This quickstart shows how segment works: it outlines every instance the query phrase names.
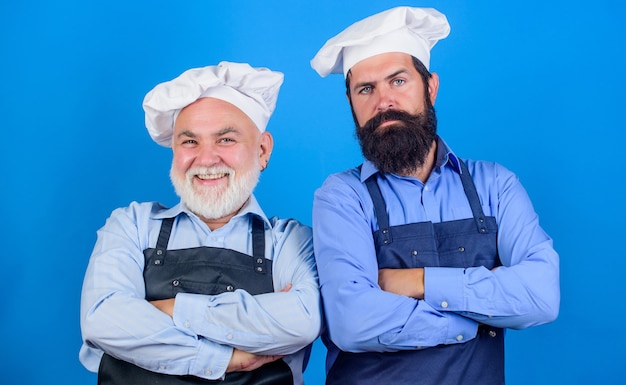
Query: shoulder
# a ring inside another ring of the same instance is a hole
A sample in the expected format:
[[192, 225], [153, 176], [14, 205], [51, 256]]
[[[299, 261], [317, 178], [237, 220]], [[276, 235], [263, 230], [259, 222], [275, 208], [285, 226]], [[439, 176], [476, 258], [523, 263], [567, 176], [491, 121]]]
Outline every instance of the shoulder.
[[366, 192], [366, 187], [361, 181], [361, 175], [359, 167], [355, 167], [342, 172], [329, 175], [323, 183], [315, 192], [315, 198], [316, 200], [340, 196], [349, 196], [353, 198], [355, 195], [359, 196]]
[[176, 215], [166, 215], [169, 210], [173, 210], [157, 202], [131, 202], [128, 206], [115, 209], [107, 220], [105, 226], [109, 227], [114, 226], [118, 226], [126, 228], [132, 227], [139, 228], [144, 228], [149, 227], [155, 223], [160, 223], [163, 218]]
[[313, 256], [313, 236], [311, 227], [307, 226], [296, 220], [291, 218], [285, 218], [281, 219], [274, 217], [268, 219], [271, 224], [271, 232], [273, 247], [273, 259], [277, 261], [281, 261], [281, 265], [287, 261], [300, 261], [302, 256]]
[[157, 237], [163, 218], [167, 217], [162, 214], [168, 210], [166, 207], [156, 202], [146, 202], [142, 203], [132, 202], [128, 206], [114, 209], [103, 226], [98, 231], [98, 238], [105, 242], [112, 242], [116, 244], [125, 240], [130, 242], [138, 248], [145, 248], [150, 242], [152, 236]]
[[125, 207], [121, 207], [114, 210], [111, 215], [112, 217], [119, 216], [125, 216], [133, 218], [148, 218], [159, 217], [159, 215], [170, 209], [158, 202], [140, 202], [132, 201], [129, 205]]
[[506, 167], [496, 162], [483, 161], [465, 160], [477, 190], [485, 202], [485, 198], [490, 202], [500, 202], [508, 197], [516, 196], [521, 193], [525, 194], [525, 190], [521, 184], [517, 175]]
[[517, 179], [516, 175], [510, 170], [504, 166], [496, 162], [481, 160], [475, 160], [467, 159], [465, 161], [471, 174], [475, 181], [480, 180], [503, 181], [510, 179], [510, 178]]
[[288, 236], [292, 236], [302, 238], [309, 238], [312, 236], [312, 232], [311, 227], [302, 223], [295, 219], [291, 218], [284, 218], [272, 217], [268, 219], [270, 225], [270, 229], [275, 239], [283, 238]]

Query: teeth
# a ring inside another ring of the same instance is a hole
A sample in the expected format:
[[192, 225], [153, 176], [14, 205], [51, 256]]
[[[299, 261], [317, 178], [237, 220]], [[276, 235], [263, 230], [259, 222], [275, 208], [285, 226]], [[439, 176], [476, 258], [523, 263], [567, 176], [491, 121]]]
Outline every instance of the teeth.
[[200, 179], [206, 180], [223, 178], [224, 177], [228, 175], [225, 173], [220, 173], [218, 174], [199, 174], [196, 176]]

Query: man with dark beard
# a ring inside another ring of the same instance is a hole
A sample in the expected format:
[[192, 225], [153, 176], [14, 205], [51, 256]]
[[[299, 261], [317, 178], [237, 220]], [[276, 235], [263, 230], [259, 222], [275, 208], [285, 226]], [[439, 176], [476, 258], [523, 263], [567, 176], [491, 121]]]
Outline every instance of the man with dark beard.
[[[366, 122], [363, 127], [359, 127], [358, 122], [354, 119], [357, 124], [356, 131], [364, 157], [374, 162], [380, 172], [396, 174], [411, 174], [424, 165], [425, 159], [433, 143], [436, 139], [436, 114], [428, 96], [426, 97], [424, 111], [416, 115], [411, 115], [406, 112], [390, 109], [382, 111]], [[380, 125], [388, 121], [398, 121], [392, 128], [377, 130]]]
[[138, 203], [115, 210], [100, 232], [85, 275], [81, 303], [81, 327], [84, 341], [79, 359], [87, 369], [98, 373], [98, 384], [248, 384], [301, 385], [311, 345], [321, 331], [321, 317], [318, 285], [310, 228], [292, 219], [267, 218], [252, 193], [261, 171], [267, 167], [273, 146], [272, 136], [265, 129], [275, 105], [283, 74], [263, 68], [253, 68], [247, 64], [223, 62], [218, 65], [188, 70], [173, 80], [158, 85], [145, 96], [146, 125], [151, 136], [158, 144], [172, 148], [173, 158], [170, 177], [181, 202], [171, 209], [154, 202]]
[[558, 259], [549, 236], [542, 230], [528, 196], [514, 174], [496, 163], [460, 159], [438, 135], [434, 107], [439, 85], [438, 74], [429, 72], [431, 47], [450, 32], [446, 16], [431, 8], [398, 7], [359, 21], [328, 41], [310, 63], [322, 77], [332, 73], [344, 73], [346, 88], [365, 162], [359, 167], [330, 176], [315, 194], [313, 212], [314, 243], [327, 329], [322, 337], [328, 349], [326, 384], [350, 385], [389, 384], [504, 384], [504, 329], [520, 329], [553, 321], [557, 316], [560, 302]]

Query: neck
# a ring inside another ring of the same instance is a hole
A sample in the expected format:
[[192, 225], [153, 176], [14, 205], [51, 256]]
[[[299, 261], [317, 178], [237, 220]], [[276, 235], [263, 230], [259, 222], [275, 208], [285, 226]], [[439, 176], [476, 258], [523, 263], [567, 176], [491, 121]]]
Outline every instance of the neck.
[[200, 215], [196, 214], [209, 228], [212, 232], [213, 231], [222, 227], [228, 223], [237, 213], [239, 210], [236, 211], [230, 214], [220, 218], [206, 218]]
[[223, 220], [219, 219], [211, 220], [203, 219], [203, 220], [212, 231], [213, 231], [222, 227], [227, 223], [228, 223], [229, 219], [225, 219]]

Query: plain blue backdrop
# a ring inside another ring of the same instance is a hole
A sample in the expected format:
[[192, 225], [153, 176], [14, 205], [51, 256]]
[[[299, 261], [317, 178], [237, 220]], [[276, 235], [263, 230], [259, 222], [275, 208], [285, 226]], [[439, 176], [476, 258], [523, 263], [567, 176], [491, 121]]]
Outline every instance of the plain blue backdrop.
[[[79, 365], [79, 300], [83, 276], [97, 231], [114, 208], [136, 201], [156, 200], [171, 206], [178, 201], [168, 179], [171, 152], [153, 143], [145, 130], [141, 105], [144, 94], [158, 83], [173, 78], [188, 68], [217, 64], [220, 60], [240, 61], [281, 71], [286, 75], [275, 113], [267, 129], [274, 134], [276, 147], [269, 167], [255, 192], [267, 214], [296, 218], [310, 225], [312, 194], [328, 174], [359, 164], [361, 160], [340, 74], [322, 80], [308, 63], [325, 41], [353, 22], [396, 5], [434, 6], [446, 14], [451, 24], [451, 35], [434, 47], [430, 69], [440, 74], [441, 83], [436, 105], [441, 136], [463, 157], [496, 161], [516, 172], [531, 196], [544, 228], [553, 238], [561, 259], [562, 304], [560, 316], [554, 324], [508, 333], [506, 353], [507, 384], [620, 384], [626, 377], [623, 361], [626, 334], [623, 330], [626, 258], [622, 220], [625, 216], [624, 147], [625, 74], [623, 54], [626, 36], [624, 4], [616, 0], [577, 1], [359, 1], [318, 0], [309, 2], [241, 0], [234, 1], [88, 0], [0, 1], [0, 163], [2, 179], [1, 276], [6, 288], [0, 308], [0, 382], [4, 384], [96, 384], [96, 376]], [[308, 385], [323, 384], [325, 350], [318, 341], [305, 377]]]

